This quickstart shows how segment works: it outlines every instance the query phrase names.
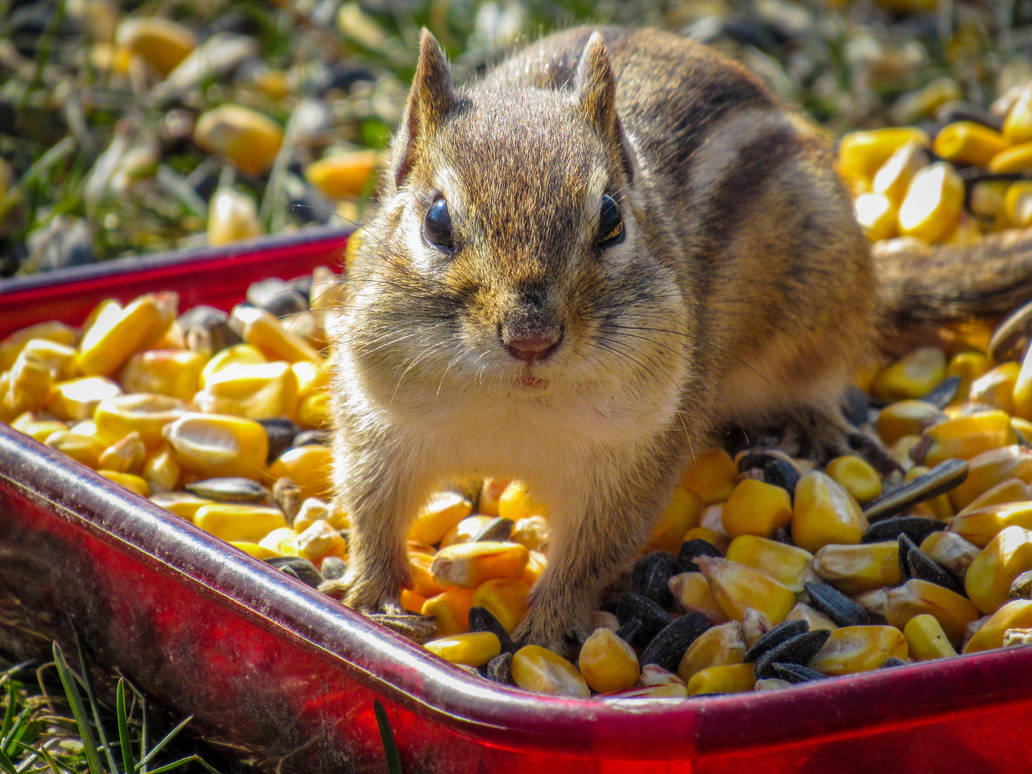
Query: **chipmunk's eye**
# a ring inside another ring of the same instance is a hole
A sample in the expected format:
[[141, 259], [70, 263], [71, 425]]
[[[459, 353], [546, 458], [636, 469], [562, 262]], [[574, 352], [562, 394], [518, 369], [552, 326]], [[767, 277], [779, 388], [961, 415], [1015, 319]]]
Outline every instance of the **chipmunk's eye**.
[[454, 252], [454, 242], [452, 232], [452, 223], [446, 201], [439, 197], [434, 202], [428, 210], [424, 219], [422, 233], [424, 241], [434, 247], [447, 253]]
[[600, 247], [604, 248], [622, 241], [624, 236], [624, 226], [621, 212], [618, 204], [609, 194], [603, 194], [599, 217], [598, 238], [597, 242]]

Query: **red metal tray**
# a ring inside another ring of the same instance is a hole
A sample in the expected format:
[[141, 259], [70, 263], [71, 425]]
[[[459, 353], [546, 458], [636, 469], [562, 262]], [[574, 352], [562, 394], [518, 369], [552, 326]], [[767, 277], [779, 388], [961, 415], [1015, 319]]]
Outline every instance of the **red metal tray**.
[[[0, 423], [0, 642], [25, 651], [48, 646], [51, 635], [70, 645], [72, 629], [78, 630], [96, 664], [120, 672], [180, 716], [191, 713], [204, 732], [282, 760], [282, 770], [309, 773], [385, 770], [385, 761], [373, 711], [374, 698], [385, 706], [408, 774], [480, 772], [711, 772], [1030, 771], [1026, 731], [1032, 711], [1032, 649], [1024, 647], [821, 681], [774, 692], [681, 700], [579, 700], [541, 697], [487, 683], [437, 658], [261, 562], [254, 560]], [[247, 284], [260, 277], [297, 277], [318, 264], [339, 264], [345, 235], [323, 233], [220, 250], [105, 265], [0, 284], [0, 337], [30, 323], [54, 318], [77, 325], [98, 300], [111, 295], [125, 300], [148, 290], [176, 290], [184, 308], [200, 302], [227, 307], [243, 297]]]

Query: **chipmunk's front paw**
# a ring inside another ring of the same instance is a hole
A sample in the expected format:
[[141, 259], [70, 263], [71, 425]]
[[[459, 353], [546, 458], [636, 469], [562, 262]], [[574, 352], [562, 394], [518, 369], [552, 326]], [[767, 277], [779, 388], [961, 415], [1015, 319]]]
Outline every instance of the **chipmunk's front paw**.
[[319, 591], [338, 599], [345, 605], [366, 614], [377, 613], [400, 614], [405, 613], [399, 601], [399, 585], [388, 578], [375, 576], [359, 576], [350, 572], [342, 578], [325, 581], [319, 586]]

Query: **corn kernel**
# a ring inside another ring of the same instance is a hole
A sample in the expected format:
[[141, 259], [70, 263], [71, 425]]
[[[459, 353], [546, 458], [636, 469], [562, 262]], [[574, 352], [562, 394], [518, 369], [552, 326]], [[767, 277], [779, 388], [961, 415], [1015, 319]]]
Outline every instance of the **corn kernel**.
[[478, 586], [472, 598], [472, 605], [486, 608], [508, 632], [512, 632], [523, 619], [529, 608], [530, 585], [522, 579], [500, 578], [493, 578], [485, 581]]
[[724, 501], [728, 498], [737, 483], [738, 469], [730, 455], [723, 448], [715, 447], [695, 455], [691, 465], [686, 469], [682, 477], [682, 485], [697, 494], [705, 506]]
[[255, 347], [271, 360], [283, 360], [291, 363], [299, 361], [311, 362], [320, 359], [317, 351], [305, 340], [282, 325], [279, 320], [268, 312], [259, 308], [239, 305], [232, 310], [230, 317], [230, 324], [236, 326], [245, 342]]
[[984, 621], [963, 647], [963, 653], [970, 653], [1002, 647], [1005, 633], [1010, 629], [1032, 627], [1032, 600], [1024, 599], [1017, 599], [1006, 603]]
[[143, 464], [146, 454], [146, 449], [143, 444], [138, 433], [134, 431], [107, 447], [98, 458], [98, 467], [121, 473], [138, 473]]
[[273, 529], [266, 534], [259, 542], [260, 546], [266, 549], [274, 552], [279, 556], [298, 556], [297, 539], [298, 535], [297, 531], [289, 527], [282, 526]]
[[725, 554], [725, 558], [766, 572], [795, 593], [801, 592], [807, 579], [807, 572], [813, 555], [804, 549], [769, 539], [752, 535], [741, 535], [732, 540]]
[[[911, 141], [901, 146], [879, 167], [872, 180], [871, 190], [874, 194], [884, 196], [888, 201], [894, 219], [896, 210], [903, 200], [913, 176], [928, 163], [927, 148], [920, 143]], [[891, 232], [895, 231], [894, 223]]]
[[516, 522], [520, 519], [531, 516], [538, 515], [548, 517], [548, 507], [533, 498], [522, 481], [511, 481], [500, 496], [498, 506], [498, 515]]
[[847, 545], [829, 544], [818, 550], [814, 556], [812, 567], [817, 574], [847, 594], [859, 593], [884, 586], [894, 586], [903, 581], [898, 558], [898, 541], [885, 542]]
[[130, 434], [135, 432], [146, 448], [154, 448], [162, 445], [164, 427], [185, 414], [188, 406], [178, 399], [162, 395], [141, 393], [134, 394], [116, 395], [99, 402], [93, 415], [98, 437], [103, 441], [110, 444]]
[[260, 175], [271, 167], [282, 145], [283, 133], [277, 124], [261, 113], [239, 105], [225, 104], [201, 115], [197, 121], [194, 134], [195, 142], [204, 149], [227, 158], [238, 168], [247, 174]]
[[399, 601], [403, 609], [413, 613], [420, 613], [427, 600], [426, 597], [411, 589], [405, 588], [401, 588]]
[[719, 552], [725, 552], [730, 544], [730, 538], [725, 534], [708, 527], [702, 526], [694, 527], [685, 533], [684, 540], [688, 541], [697, 539], [706, 541], [715, 547]]
[[468, 631], [469, 627], [468, 618], [474, 592], [473, 588], [449, 588], [443, 592], [427, 599], [420, 611], [421, 614], [435, 617], [437, 624], [437, 634], [442, 637]]
[[790, 524], [794, 544], [814, 553], [825, 545], [834, 543], [847, 544], [858, 544], [868, 524], [859, 506], [846, 490], [825, 473], [813, 470], [802, 477], [796, 487], [793, 519]]
[[685, 532], [689, 529], [699, 525], [699, 520], [703, 505], [698, 494], [680, 484], [673, 491], [671, 497], [663, 511], [646, 544], [648, 548], [676, 554], [680, 548]]
[[493, 477], [488, 477], [482, 480], [478, 498], [477, 509], [480, 514], [491, 516], [499, 516], [499, 500], [509, 483], [508, 479]]
[[733, 538], [742, 535], [756, 535], [766, 537], [773, 535], [777, 530], [787, 525], [792, 518], [792, 507], [788, 492], [780, 487], [753, 479], [745, 479], [737, 485], [724, 505], [722, 512], [722, 524], [727, 534]]
[[988, 489], [979, 495], [962, 509], [958, 515], [993, 505], [1009, 503], [1026, 500], [1032, 500], [1032, 486], [1017, 478], [1009, 478]]
[[161, 349], [139, 351], [130, 357], [120, 374], [120, 382], [126, 391], [132, 393], [153, 393], [169, 396], [184, 401], [190, 401], [199, 386], [201, 372], [206, 362], [205, 358], [200, 354], [189, 350]]
[[317, 565], [327, 556], [331, 555], [346, 558], [347, 544], [343, 537], [326, 520], [317, 520], [298, 534], [295, 543], [297, 547], [298, 555], [311, 561]]
[[966, 510], [952, 519], [948, 528], [950, 532], [956, 534], [980, 548], [984, 548], [1005, 528], [1015, 526], [1032, 530], [1032, 501], [1018, 501], [993, 505], [974, 510]]
[[687, 682], [687, 691], [689, 696], [712, 693], [738, 693], [752, 690], [756, 681], [753, 663], [741, 663], [714, 666], [703, 669], [693, 675]]
[[54, 381], [63, 381], [79, 375], [76, 363], [77, 351], [74, 347], [45, 339], [39, 339], [26, 342], [11, 368], [16, 369], [19, 360], [24, 359], [31, 360], [44, 366], [51, 374]]
[[784, 620], [802, 620], [807, 622], [810, 630], [821, 629], [827, 629], [829, 630], [837, 628], [836, 624], [824, 614], [804, 603], [797, 603], [792, 609]]
[[63, 323], [51, 321], [36, 324], [12, 333], [0, 342], [0, 371], [5, 371], [11, 368], [23, 349], [33, 341], [44, 340], [60, 344], [67, 347], [74, 346], [77, 335], [75, 329]]
[[948, 493], [955, 508], [963, 509], [980, 495], [1003, 481], [1014, 478], [1024, 481], [1032, 481], [1032, 450], [1015, 445], [984, 452], [970, 460], [967, 478]]
[[202, 506], [218, 504], [214, 501], [183, 491], [172, 491], [164, 493], [155, 493], [150, 498], [151, 502], [184, 519], [193, 523], [196, 513]]
[[259, 349], [249, 344], [238, 344], [226, 348], [213, 355], [204, 366], [202, 370], [199, 383], [201, 388], [207, 387], [207, 381], [224, 369], [232, 368], [239, 365], [260, 364], [270, 362]]
[[53, 384], [54, 378], [51, 372], [44, 363], [25, 357], [23, 351], [10, 371], [6, 374], [7, 389], [0, 394], [4, 408], [12, 417], [27, 411], [39, 411], [45, 406], [48, 394]]
[[840, 139], [837, 164], [838, 171], [845, 177], [860, 177], [870, 179], [884, 162], [898, 149], [909, 142], [916, 142], [925, 147], [930, 146], [930, 138], [926, 132], [917, 128], [890, 127], [881, 129], [853, 132], [845, 135]]
[[286, 526], [285, 517], [278, 508], [268, 506], [246, 505], [226, 503], [218, 503], [200, 507], [195, 514], [194, 523], [203, 530], [228, 542], [233, 541], [259, 542], [272, 530]]
[[547, 566], [547, 560], [544, 554], [536, 550], [530, 550], [529, 552], [527, 565], [525, 567], [522, 575], [522, 579], [527, 585], [532, 587], [536, 583]]
[[457, 634], [438, 638], [425, 643], [424, 647], [432, 653], [452, 663], [461, 664], [473, 667], [480, 667], [501, 653], [501, 646], [497, 635], [492, 632], [474, 632]]
[[945, 378], [946, 356], [942, 350], [932, 347], [922, 347], [912, 351], [883, 370], [875, 378], [872, 387], [875, 396], [883, 400], [894, 401], [919, 398], [928, 393]]
[[263, 561], [267, 559], [279, 556], [276, 552], [262, 546], [257, 543], [245, 541], [230, 541], [230, 545], [255, 558]]
[[187, 28], [168, 19], [157, 17], [125, 19], [118, 27], [116, 39], [119, 46], [138, 56], [162, 75], [167, 75], [197, 46], [197, 39], [193, 32]]
[[934, 242], [949, 232], [954, 226], [962, 210], [964, 198], [964, 184], [958, 173], [947, 162], [936, 162], [918, 171], [913, 177], [898, 211], [897, 223], [901, 234], [917, 237], [927, 242]]
[[268, 438], [262, 425], [252, 420], [232, 416], [195, 413], [186, 413], [165, 427], [162, 433], [174, 450], [178, 461], [183, 467], [202, 476], [241, 476], [257, 478], [264, 469], [268, 450]]
[[988, 170], [993, 173], [1001, 174], [1010, 173], [1022, 173], [1032, 171], [1032, 142], [1024, 142], [1005, 149], [994, 156], [987, 165]]
[[333, 489], [332, 480], [332, 453], [329, 447], [317, 444], [309, 444], [288, 450], [279, 456], [268, 468], [268, 474], [272, 479], [287, 477], [297, 483], [301, 490], [301, 496], [305, 499], [312, 497], [326, 499], [332, 496]]
[[433, 554], [420, 552], [409, 551], [407, 555], [413, 592], [427, 598], [437, 595], [445, 590], [433, 577], [430, 572], [430, 565], [433, 560]]
[[684, 681], [676, 674], [655, 663], [650, 663], [642, 667], [639, 680], [639, 684], [643, 686], [684, 685]]
[[969, 389], [969, 401], [991, 405], [1009, 413], [1013, 413], [1013, 393], [1020, 369], [1019, 363], [1007, 362], [993, 368], [974, 380]]
[[15, 418], [10, 424], [16, 430], [32, 438], [38, 442], [43, 443], [53, 433], [67, 430], [66, 425], [60, 421], [54, 420], [40, 419], [30, 411]]
[[210, 413], [232, 414], [252, 419], [268, 419], [278, 417], [294, 417], [297, 410], [297, 386], [296, 377], [288, 362], [279, 361], [267, 363], [244, 365], [223, 368], [211, 375], [206, 381], [205, 388], [197, 393], [192, 400], [200, 410]]
[[766, 616], [772, 624], [780, 623], [796, 602], [795, 593], [766, 573], [746, 565], [720, 558], [708, 557], [696, 557], [695, 562], [708, 582], [715, 600], [728, 619], [741, 621], [746, 608], [754, 608]]
[[370, 183], [377, 164], [377, 156], [374, 151], [364, 150], [355, 152], [334, 154], [323, 158], [309, 165], [305, 172], [306, 179], [331, 199], [342, 199], [361, 195]]
[[513, 681], [520, 688], [538, 693], [585, 698], [590, 697], [590, 690], [581, 673], [567, 660], [545, 648], [533, 645], [528, 645], [518, 650], [514, 655], [511, 666]]
[[854, 455], [845, 455], [833, 459], [826, 466], [826, 473], [841, 485], [859, 503], [865, 503], [878, 497], [882, 492], [882, 483], [879, 474], [866, 460]]
[[449, 491], [442, 491], [433, 495], [428, 503], [421, 508], [409, 529], [409, 538], [428, 545], [439, 544], [452, 529], [472, 513], [472, 503], [460, 493]]
[[933, 145], [933, 149], [937, 155], [951, 162], [984, 166], [996, 155], [1011, 144], [1000, 132], [977, 123], [968, 121], [960, 121], [945, 126], [937, 133]]
[[514, 525], [510, 540], [524, 545], [531, 551], [545, 551], [550, 543], [550, 535], [547, 521], [543, 516], [535, 515], [519, 519]]
[[301, 398], [298, 404], [296, 418], [298, 423], [301, 427], [314, 429], [331, 427], [332, 423], [332, 408], [329, 393], [314, 393]]
[[932, 615], [938, 620], [947, 636], [956, 646], [962, 642], [966, 627], [980, 616], [977, 608], [966, 598], [942, 586], [915, 578], [887, 592], [885, 618], [888, 623], [902, 630], [907, 621], [919, 614], [928, 613]]
[[1000, 531], [972, 561], [965, 576], [965, 589], [969, 598], [982, 613], [992, 613], [1009, 599], [1009, 590], [1012, 582], [1022, 572], [1032, 568], [1032, 532], [1019, 526], [1009, 526]]
[[623, 690], [632, 687], [638, 680], [640, 671], [637, 657], [632, 647], [614, 632], [605, 628], [598, 628], [584, 642], [579, 653], [578, 667], [587, 685], [594, 691], [603, 692]]
[[110, 376], [120, 368], [136, 350], [141, 349], [161, 336], [173, 322], [177, 311], [178, 297], [173, 293], [156, 293], [140, 296], [122, 309], [108, 307], [102, 312], [91, 326], [85, 329], [80, 343], [77, 364], [82, 373], [88, 375]]
[[437, 554], [431, 566], [431, 572], [438, 582], [444, 585], [455, 585], [466, 588], [472, 588], [491, 578], [520, 578], [528, 561], [528, 550], [520, 544], [489, 541], [459, 544], [442, 548]]
[[1007, 188], [1004, 203], [1004, 212], [1010, 226], [1018, 228], [1024, 228], [1032, 225], [1032, 183], [1025, 181], [1016, 181]]
[[140, 496], [145, 498], [149, 497], [151, 493], [146, 481], [137, 475], [120, 471], [102, 469], [97, 469], [97, 473], [112, 482]]
[[924, 463], [933, 466], [952, 457], [970, 460], [987, 451], [1007, 446], [1014, 443], [1015, 437], [1009, 416], [1006, 412], [998, 410], [990, 410], [971, 415], [964, 415], [945, 420], [927, 429], [924, 435], [932, 441], [924, 457]]
[[156, 451], [147, 456], [142, 467], [141, 475], [147, 482], [153, 493], [163, 493], [175, 490], [179, 483], [182, 471], [173, 451], [168, 445], [164, 445]]
[[63, 430], [50, 434], [45, 441], [45, 445], [61, 452], [82, 464], [95, 469], [98, 467], [100, 455], [105, 449], [105, 445], [94, 437]]
[[206, 230], [206, 241], [209, 246], [221, 246], [252, 239], [261, 235], [263, 231], [254, 200], [245, 194], [227, 186], [220, 186], [213, 195], [210, 202]]
[[1032, 140], [1032, 90], [1026, 87], [1022, 89], [1008, 111], [1004, 121], [1003, 134], [1010, 144], [1022, 143]]
[[857, 222], [861, 227], [867, 239], [871, 241], [890, 239], [897, 235], [898, 227], [898, 209], [886, 195], [879, 193], [863, 193], [854, 199], [854, 215]]
[[956, 656], [957, 652], [946, 636], [938, 620], [932, 615], [925, 613], [911, 618], [906, 624], [903, 630], [904, 636], [907, 642], [909, 655], [916, 660], [926, 660]]
[[91, 418], [98, 404], [103, 400], [120, 394], [121, 390], [116, 383], [104, 377], [81, 377], [61, 382], [53, 386], [47, 398], [46, 405], [47, 410], [59, 419], [67, 421]]
[[877, 669], [889, 658], [907, 659], [908, 655], [907, 642], [901, 630], [893, 626], [875, 625], [841, 627], [833, 630], [827, 642], [808, 664], [812, 668], [825, 674], [834, 675], [848, 674]]
[[677, 670], [677, 674], [683, 681], [688, 681], [697, 673], [709, 667], [742, 663], [747, 648], [741, 625], [737, 622], [732, 621], [712, 627], [704, 632], [691, 643], [682, 657]]

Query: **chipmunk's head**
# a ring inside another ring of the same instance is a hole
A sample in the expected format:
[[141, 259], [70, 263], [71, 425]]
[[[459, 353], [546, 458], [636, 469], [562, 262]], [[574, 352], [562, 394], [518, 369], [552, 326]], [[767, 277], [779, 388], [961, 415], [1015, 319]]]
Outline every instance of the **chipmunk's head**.
[[656, 260], [646, 241], [645, 205], [636, 187], [641, 171], [616, 109], [616, 81], [602, 36], [595, 32], [587, 42], [568, 88], [551, 90], [533, 88], [456, 90], [439, 44], [424, 31], [416, 75], [385, 174], [380, 212], [368, 230], [356, 266], [352, 305], [382, 312], [389, 304], [391, 317], [364, 315], [360, 322], [379, 328], [359, 349], [389, 364], [411, 384], [429, 381], [433, 387], [502, 387], [506, 394], [538, 395], [551, 390], [603, 384], [609, 395], [629, 384], [658, 379], [684, 351], [684, 311], [673, 270]]

